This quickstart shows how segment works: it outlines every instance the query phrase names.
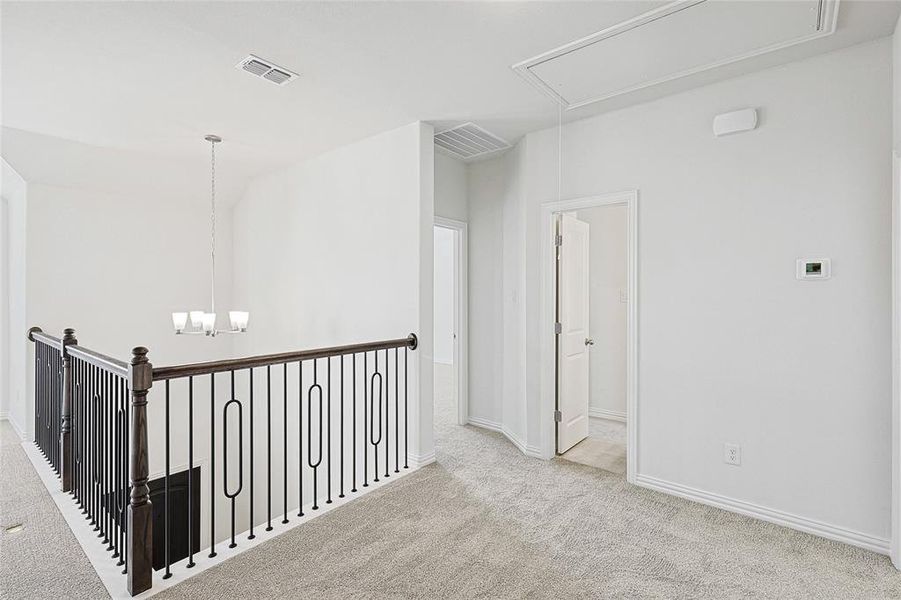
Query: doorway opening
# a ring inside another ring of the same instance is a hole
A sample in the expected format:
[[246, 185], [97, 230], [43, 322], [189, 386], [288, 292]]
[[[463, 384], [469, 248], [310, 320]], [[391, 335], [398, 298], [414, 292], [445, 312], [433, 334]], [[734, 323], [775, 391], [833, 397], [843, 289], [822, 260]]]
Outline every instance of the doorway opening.
[[436, 216], [434, 228], [433, 347], [434, 376], [433, 383], [435, 423], [461, 425], [466, 424], [468, 418], [467, 321], [467, 228], [466, 223]]
[[637, 393], [637, 191], [628, 191], [600, 196], [552, 202], [542, 205], [542, 219], [547, 233], [541, 284], [543, 321], [541, 357], [542, 371], [542, 445], [546, 456], [556, 456], [626, 476], [630, 483], [634, 481], [637, 453], [638, 402]]
[[558, 422], [557, 451], [565, 459], [625, 476], [626, 468], [626, 347], [628, 227], [628, 207], [624, 204], [612, 204], [563, 213], [558, 216], [557, 274], [557, 312], [560, 331], [557, 335], [558, 375], [558, 408], [562, 419]]

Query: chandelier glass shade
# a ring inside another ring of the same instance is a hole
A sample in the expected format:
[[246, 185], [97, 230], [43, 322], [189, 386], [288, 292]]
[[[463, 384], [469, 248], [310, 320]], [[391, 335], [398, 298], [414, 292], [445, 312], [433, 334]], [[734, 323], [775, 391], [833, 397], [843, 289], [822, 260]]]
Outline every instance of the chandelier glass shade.
[[247, 331], [249, 317], [249, 311], [229, 311], [229, 329], [216, 329], [217, 316], [215, 310], [215, 265], [216, 221], [215, 150], [216, 144], [221, 142], [222, 138], [216, 135], [208, 135], [203, 138], [211, 144], [211, 244], [210, 248], [211, 268], [210, 280], [211, 290], [210, 311], [198, 310], [172, 313], [172, 322], [176, 334], [201, 334], [212, 337], [222, 333], [242, 333]]

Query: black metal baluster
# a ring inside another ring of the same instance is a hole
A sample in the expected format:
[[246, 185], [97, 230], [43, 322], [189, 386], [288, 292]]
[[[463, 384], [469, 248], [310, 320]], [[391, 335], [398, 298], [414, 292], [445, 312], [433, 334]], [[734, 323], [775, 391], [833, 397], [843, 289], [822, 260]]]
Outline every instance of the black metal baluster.
[[104, 517], [107, 527], [106, 537], [108, 538], [108, 544], [107, 551], [114, 551], [113, 533], [113, 513], [112, 504], [114, 499], [113, 490], [114, 475], [113, 466], [113, 440], [112, 436], [113, 428], [113, 422], [112, 405], [110, 401], [112, 395], [113, 375], [106, 371], [105, 376], [106, 383], [105, 388], [105, 397], [103, 401], [104, 412], [106, 421], [106, 433], [104, 437], [106, 444], [105, 456], [106, 466], [104, 473], [104, 477], [107, 489], [106, 496], [106, 511]]
[[99, 412], [100, 402], [99, 398], [100, 390], [100, 380], [99, 369], [94, 368], [93, 378], [94, 384], [92, 430], [92, 442], [93, 498], [91, 514], [91, 523], [95, 526], [94, 531], [100, 531], [99, 520], [99, 509], [101, 497], [99, 486], [99, 468], [100, 456], [98, 446], [98, 441], [100, 429]]
[[395, 347], [394, 352], [394, 359], [395, 381], [394, 387], [395, 395], [395, 400], [394, 423], [395, 443], [394, 447], [395, 451], [395, 473], [399, 473], [399, 390], [398, 386], [399, 378], [398, 373], [399, 369], [398, 348]]
[[169, 490], [170, 468], [170, 380], [166, 379], [165, 384], [165, 463], [164, 486], [164, 550], [165, 572], [162, 579], [169, 579], [172, 575], [170, 569], [170, 522], [169, 517], [170, 503]]
[[90, 399], [89, 372], [89, 367], [88, 363], [80, 361], [81, 386], [80, 435], [79, 444], [81, 456], [81, 462], [79, 470], [80, 484], [79, 483], [80, 490], [82, 513], [86, 515], [88, 511], [89, 483], [88, 471], [89, 457], [87, 446], [89, 435]]
[[193, 525], [193, 418], [194, 414], [193, 405], [193, 376], [188, 377], [188, 487], [188, 530], [187, 534], [188, 544], [188, 562], [185, 568], [193, 568], [196, 564], [193, 559], [194, 554]]
[[[312, 470], [313, 496], [313, 510], [318, 510], [318, 468], [322, 461], [322, 411], [323, 405], [322, 400], [322, 387], [318, 384], [317, 359], [313, 359], [313, 384], [310, 388], [308, 394], [308, 463]], [[312, 394], [314, 390], [318, 390], [318, 415], [319, 425], [318, 446], [318, 460], [314, 463], [312, 459]]]
[[271, 485], [271, 394], [271, 366], [267, 364], [267, 526], [266, 531], [272, 531], [271, 516], [272, 501], [271, 494], [272, 490]]
[[128, 425], [125, 419], [125, 405], [127, 398], [124, 392], [124, 380], [120, 378], [116, 386], [119, 403], [117, 414], [119, 422], [120, 440], [118, 448], [119, 462], [117, 485], [117, 503], [119, 527], [119, 560], [116, 566], [123, 566], [125, 562], [125, 555], [126, 515], [128, 492], [126, 481], [128, 474], [128, 448], [126, 442], [126, 429]]
[[368, 487], [368, 461], [367, 459], [369, 438], [368, 431], [368, 403], [369, 387], [368, 368], [367, 361], [368, 363], [367, 353], [363, 352], [363, 388], [364, 392], [363, 405], [364, 412], [363, 417], [362, 431], [363, 453], [363, 487]]
[[340, 446], [339, 491], [339, 498], [345, 498], [344, 489], [344, 361], [344, 355], [339, 356], [340, 362], [340, 425], [339, 429], [340, 435]]
[[303, 361], [298, 361], [299, 374], [298, 395], [298, 493], [298, 517], [304, 517], [303, 506], [303, 483], [302, 432], [303, 394]]
[[288, 473], [287, 458], [288, 434], [287, 429], [288, 413], [287, 415], [288, 401], [287, 383], [288, 381], [288, 364], [284, 362], [283, 369], [283, 517], [282, 524], [287, 524], [289, 521], [287, 517], [287, 508], [288, 486], [287, 477]]
[[130, 439], [130, 416], [131, 410], [130, 405], [131, 391], [130, 386], [127, 380], [123, 379], [121, 383], [123, 391], [123, 403], [124, 407], [123, 421], [126, 425], [124, 432], [124, 436], [125, 442], [123, 446], [123, 455], [125, 459], [125, 467], [122, 474], [123, 496], [124, 503], [122, 516], [124, 525], [123, 538], [124, 545], [122, 574], [128, 573], [129, 538], [127, 524], [127, 516], [128, 500], [130, 496], [129, 481]]
[[[374, 371], [370, 381], [370, 414], [369, 440], [373, 447], [373, 464], [374, 482], [380, 481], [378, 475], [378, 448], [382, 438], [382, 376], [379, 371], [378, 354], [377, 350], [373, 352], [374, 356]], [[375, 407], [378, 406], [379, 412], [378, 424], [376, 426], [375, 413]], [[378, 438], [375, 437], [375, 430], [378, 430]], [[376, 403], [376, 390], [378, 391], [378, 400]], [[378, 378], [378, 387], [376, 388], [376, 378]]]
[[113, 527], [112, 532], [113, 558], [118, 558], [120, 554], [119, 538], [120, 526], [119, 520], [120, 504], [118, 478], [121, 456], [119, 449], [121, 445], [121, 436], [119, 408], [119, 394], [118, 377], [113, 376], [111, 391], [111, 416], [113, 420], [113, 432], [111, 454], [112, 461], [111, 478], [111, 515]]
[[210, 376], [210, 552], [208, 557], [212, 558], [216, 556], [215, 547], [215, 425], [215, 373], [211, 373]]
[[327, 462], [327, 499], [326, 504], [332, 504], [331, 489], [331, 474], [332, 458], [331, 451], [332, 447], [331, 440], [331, 385], [332, 381], [331, 372], [331, 357], [326, 357], [327, 365], [326, 398], [327, 397], [326, 407], [327, 415], [327, 428], [326, 432], [327, 438], [326, 450]]
[[405, 373], [404, 384], [404, 441], [405, 447], [404, 456], [405, 460], [404, 467], [405, 469], [409, 468], [408, 461], [408, 382], [408, 348], [404, 347], [404, 369]]
[[351, 492], [357, 492], [356, 483], [356, 411], [356, 352], [352, 356], [352, 436], [352, 487]]
[[[243, 488], [243, 408], [240, 402], [235, 398], [235, 384], [234, 371], [231, 370], [231, 398], [225, 405], [223, 410], [223, 489], [225, 497], [231, 500], [231, 542], [228, 548], [233, 548], [237, 546], [235, 539], [235, 499], [241, 492]], [[237, 405], [238, 413], [239, 450], [238, 459], [239, 481], [237, 489], [233, 492], [229, 492], [228, 487], [228, 408], [233, 404]]]
[[250, 476], [249, 480], [250, 484], [249, 497], [249, 532], [248, 539], [251, 540], [255, 538], [253, 531], [254, 525], [254, 394], [253, 369], [252, 366], [249, 370], [249, 380], [250, 424], [249, 428], [250, 440], [249, 450]]
[[390, 366], [389, 363], [388, 349], [386, 347], [385, 352], [384, 398], [384, 404], [382, 414], [384, 417], [384, 432], [385, 468], [384, 478], [390, 477], [389, 472], [389, 449], [390, 443], [388, 433], [390, 418], [388, 407], [389, 397]]

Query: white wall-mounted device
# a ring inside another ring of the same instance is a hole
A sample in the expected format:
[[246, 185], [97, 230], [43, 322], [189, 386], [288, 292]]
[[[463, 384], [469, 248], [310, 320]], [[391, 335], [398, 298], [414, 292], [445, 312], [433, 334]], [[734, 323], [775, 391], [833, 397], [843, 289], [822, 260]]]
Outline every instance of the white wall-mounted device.
[[756, 109], [750, 108], [721, 114], [714, 117], [713, 124], [713, 132], [716, 137], [753, 130], [757, 127], [758, 119]]
[[831, 278], [831, 260], [828, 258], [805, 258], [796, 260], [796, 277], [800, 280], [822, 280]]

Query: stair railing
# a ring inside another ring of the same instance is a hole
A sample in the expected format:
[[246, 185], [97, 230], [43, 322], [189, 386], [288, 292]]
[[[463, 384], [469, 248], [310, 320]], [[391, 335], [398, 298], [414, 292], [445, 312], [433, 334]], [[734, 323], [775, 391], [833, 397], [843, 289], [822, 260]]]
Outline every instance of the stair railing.
[[[294, 510], [299, 517], [347, 495], [409, 467], [408, 352], [417, 348], [416, 334], [399, 339], [155, 368], [149, 361], [147, 348], [136, 347], [127, 363], [81, 347], [70, 328], [58, 339], [34, 326], [27, 335], [35, 344], [35, 443], [60, 478], [63, 491], [69, 492], [123, 571], [129, 594], [136, 595], [151, 588], [154, 569], [164, 570], [163, 579], [171, 577], [174, 565], [193, 568], [201, 537], [198, 513], [206, 506], [209, 559], [226, 540], [230, 549], [237, 548], [239, 533], [253, 541], [257, 526], [273, 532], [273, 502], [281, 501], [282, 525], [287, 525]], [[162, 437], [164, 453], [162, 476], [152, 482], [149, 439]], [[162, 385], [162, 418], [149, 421], [148, 398], [154, 384]], [[163, 505], [163, 534], [154, 533], [153, 494]], [[197, 461], [196, 437], [209, 434], [206, 461]], [[186, 454], [186, 471], [172, 473], [173, 445], [177, 454]], [[173, 539], [184, 533], [187, 540], [178, 557]], [[172, 423], [181, 431], [183, 444], [172, 444]], [[225, 527], [216, 517], [217, 505], [225, 505]], [[206, 498], [200, 503], [201, 477], [207, 483]], [[186, 486], [172, 487], [175, 475], [186, 480]], [[204, 415], [195, 415], [195, 401], [203, 403]], [[249, 471], [245, 486], [245, 461]]]

